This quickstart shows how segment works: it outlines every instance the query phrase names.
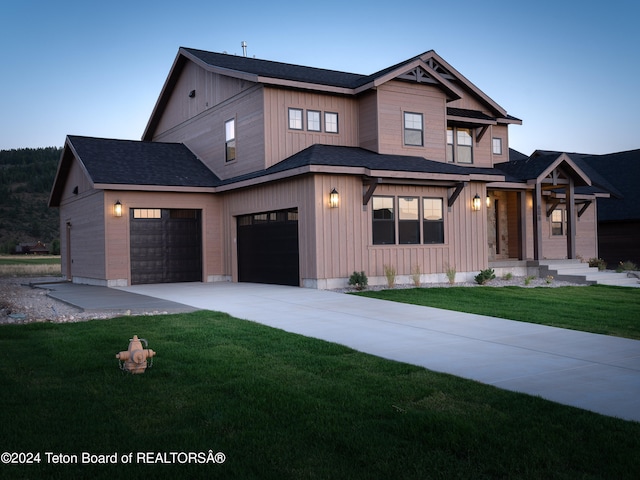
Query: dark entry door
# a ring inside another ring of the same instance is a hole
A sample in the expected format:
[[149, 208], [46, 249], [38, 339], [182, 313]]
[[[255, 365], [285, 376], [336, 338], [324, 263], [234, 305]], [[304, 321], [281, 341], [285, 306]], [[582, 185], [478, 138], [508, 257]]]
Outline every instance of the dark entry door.
[[238, 281], [247, 282], [299, 286], [298, 209], [291, 209], [240, 216], [237, 220], [238, 274]]
[[138, 284], [202, 281], [202, 256], [201, 211], [192, 209], [131, 209], [130, 236], [131, 284]]

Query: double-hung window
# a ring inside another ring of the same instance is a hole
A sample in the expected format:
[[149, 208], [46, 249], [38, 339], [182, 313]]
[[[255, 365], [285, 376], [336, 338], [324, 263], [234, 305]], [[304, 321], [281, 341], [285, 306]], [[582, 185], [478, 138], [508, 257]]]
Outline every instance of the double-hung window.
[[303, 110], [295, 108], [289, 108], [289, 128], [293, 130], [303, 130]]
[[236, 147], [235, 124], [235, 119], [232, 119], [225, 122], [225, 159], [227, 163], [236, 159]]
[[404, 144], [411, 146], [423, 146], [424, 142], [423, 133], [423, 115], [419, 113], [404, 112]]
[[418, 197], [400, 197], [398, 200], [398, 228], [399, 244], [420, 244], [419, 205], [419, 201]]
[[554, 236], [561, 236], [565, 234], [566, 230], [566, 210], [562, 209], [554, 209], [551, 215], [551, 234]]
[[324, 118], [325, 122], [325, 132], [330, 133], [338, 133], [338, 113], [329, 112], [325, 112]]
[[471, 129], [466, 128], [448, 127], [447, 132], [447, 149], [446, 153], [447, 161], [451, 162], [469, 164], [473, 163], [473, 138]]
[[423, 198], [423, 226], [424, 244], [437, 244], [444, 243], [444, 227], [443, 204], [442, 198]]
[[307, 110], [307, 129], [310, 131], [315, 131], [317, 132], [321, 131], [321, 111]]
[[492, 151], [494, 155], [502, 155], [502, 138], [501, 138], [496, 137], [492, 138]]
[[376, 197], [372, 197], [373, 217], [373, 244], [395, 244], [395, 225], [394, 202], [394, 197]]

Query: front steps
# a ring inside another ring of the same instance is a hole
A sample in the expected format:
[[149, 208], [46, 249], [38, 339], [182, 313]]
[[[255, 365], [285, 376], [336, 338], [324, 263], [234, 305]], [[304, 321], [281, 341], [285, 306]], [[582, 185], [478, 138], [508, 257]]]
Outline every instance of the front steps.
[[539, 268], [539, 277], [552, 276], [555, 280], [592, 285], [594, 284], [619, 286], [640, 287], [640, 279], [635, 275], [639, 272], [632, 272], [628, 274], [627, 272], [618, 273], [611, 271], [600, 271], [594, 267], [589, 267], [588, 263], [581, 262], [580, 260], [543, 260], [539, 261], [527, 262], [528, 266]]

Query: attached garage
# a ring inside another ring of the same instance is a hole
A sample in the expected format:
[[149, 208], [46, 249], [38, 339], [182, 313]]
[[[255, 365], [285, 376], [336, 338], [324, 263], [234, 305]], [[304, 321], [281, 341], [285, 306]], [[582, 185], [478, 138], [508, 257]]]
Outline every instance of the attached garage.
[[247, 282], [299, 286], [298, 213], [298, 209], [289, 209], [241, 216], [237, 217], [238, 276], [239, 282]]
[[130, 211], [130, 242], [131, 284], [171, 283], [176, 282], [202, 281], [202, 238], [201, 211], [193, 209], [175, 209], [133, 208]]

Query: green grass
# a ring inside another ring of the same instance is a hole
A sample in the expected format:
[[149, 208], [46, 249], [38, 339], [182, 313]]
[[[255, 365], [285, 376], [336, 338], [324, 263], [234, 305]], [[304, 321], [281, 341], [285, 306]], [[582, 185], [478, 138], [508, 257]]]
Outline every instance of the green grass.
[[[128, 317], [71, 324], [44, 323], [0, 326], [0, 451], [41, 453], [39, 465], [0, 465], [0, 478], [139, 478], [342, 479], [509, 478], [528, 479], [553, 478], [635, 478], [640, 468], [640, 424], [607, 417], [420, 368], [359, 353], [342, 346], [307, 338], [212, 312], [150, 317]], [[135, 455], [139, 452], [206, 452], [210, 449], [227, 455], [223, 465], [55, 465], [45, 462], [44, 452]], [[120, 372], [114, 355], [125, 348], [133, 333], [149, 340], [149, 347], [157, 351], [153, 367], [141, 376]]]
[[601, 286], [584, 287], [531, 288], [511, 287], [490, 288], [485, 287], [425, 288], [368, 291], [357, 293], [358, 295], [400, 302], [492, 316], [502, 318], [634, 339], [640, 339], [640, 288]]

